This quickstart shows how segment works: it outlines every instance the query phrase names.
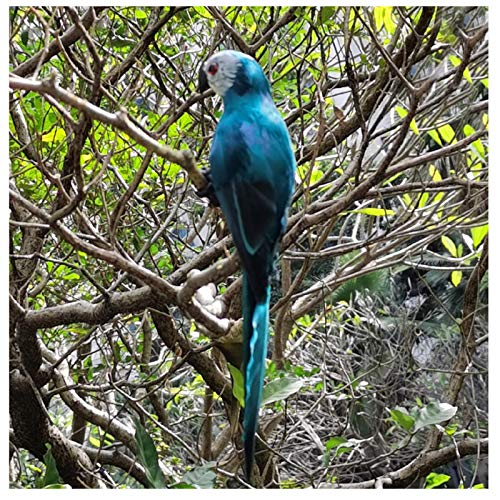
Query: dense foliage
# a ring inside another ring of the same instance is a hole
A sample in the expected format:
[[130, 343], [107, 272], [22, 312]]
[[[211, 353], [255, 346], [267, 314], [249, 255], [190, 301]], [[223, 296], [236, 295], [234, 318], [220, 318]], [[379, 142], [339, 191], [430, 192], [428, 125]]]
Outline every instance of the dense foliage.
[[197, 93], [198, 70], [209, 54], [230, 47], [255, 56], [269, 77], [276, 102], [290, 130], [298, 163], [297, 186], [273, 284], [270, 343], [254, 487], [487, 487], [488, 416], [487, 379], [488, 24], [485, 7], [153, 7], [12, 7], [10, 13], [10, 457], [11, 487], [244, 487], [240, 430], [242, 386], [237, 362], [241, 339], [239, 262], [220, 212], [195, 194], [205, 181], [197, 169], [208, 166], [209, 144], [223, 104], [211, 91]]

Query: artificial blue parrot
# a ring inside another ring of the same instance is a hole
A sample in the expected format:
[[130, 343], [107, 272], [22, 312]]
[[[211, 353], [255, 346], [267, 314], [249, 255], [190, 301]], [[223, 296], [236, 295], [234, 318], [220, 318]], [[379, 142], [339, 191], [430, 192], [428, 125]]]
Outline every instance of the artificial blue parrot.
[[248, 55], [232, 50], [225, 50], [210, 57], [203, 65], [200, 71], [200, 91], [211, 88], [223, 98], [224, 112], [216, 128], [210, 154], [210, 181], [231, 233], [243, 267], [243, 352], [241, 369], [244, 377], [245, 403], [243, 425], [243, 439], [245, 454], [245, 473], [249, 479], [254, 460], [255, 438], [262, 392], [269, 331], [270, 279], [280, 239], [286, 228], [287, 213], [294, 187], [295, 160], [289, 134], [285, 124], [273, 101], [269, 83], [257, 61]]

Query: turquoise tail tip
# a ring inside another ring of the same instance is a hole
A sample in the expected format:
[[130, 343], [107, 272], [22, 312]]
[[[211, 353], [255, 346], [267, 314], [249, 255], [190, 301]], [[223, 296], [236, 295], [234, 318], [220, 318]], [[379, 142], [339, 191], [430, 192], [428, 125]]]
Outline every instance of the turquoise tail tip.
[[245, 453], [245, 474], [249, 481], [253, 465], [255, 448], [255, 435], [257, 431], [259, 409], [261, 401], [265, 368], [265, 362], [267, 351], [269, 324], [269, 293], [266, 302], [258, 304], [255, 306], [252, 316], [252, 333], [249, 343], [249, 353], [248, 362], [245, 371], [245, 398], [244, 421], [244, 430], [243, 437]]

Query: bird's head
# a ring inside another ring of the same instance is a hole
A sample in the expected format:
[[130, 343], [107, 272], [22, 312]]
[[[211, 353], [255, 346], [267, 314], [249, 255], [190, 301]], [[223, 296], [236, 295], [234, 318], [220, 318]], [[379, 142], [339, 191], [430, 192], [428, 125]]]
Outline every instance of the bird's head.
[[201, 67], [199, 75], [199, 92], [212, 88], [219, 96], [224, 97], [228, 91], [233, 90], [239, 95], [243, 95], [249, 92], [270, 92], [269, 83], [260, 66], [256, 60], [250, 56], [237, 51], [229, 50], [225, 50], [212, 55]]

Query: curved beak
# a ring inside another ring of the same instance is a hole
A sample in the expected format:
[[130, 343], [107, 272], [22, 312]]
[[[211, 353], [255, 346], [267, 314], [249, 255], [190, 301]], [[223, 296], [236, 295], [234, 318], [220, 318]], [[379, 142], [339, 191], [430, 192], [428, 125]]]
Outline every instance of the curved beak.
[[203, 65], [200, 69], [199, 73], [198, 90], [201, 93], [209, 89], [208, 80], [205, 72], [203, 69]]

